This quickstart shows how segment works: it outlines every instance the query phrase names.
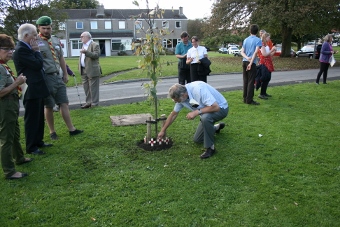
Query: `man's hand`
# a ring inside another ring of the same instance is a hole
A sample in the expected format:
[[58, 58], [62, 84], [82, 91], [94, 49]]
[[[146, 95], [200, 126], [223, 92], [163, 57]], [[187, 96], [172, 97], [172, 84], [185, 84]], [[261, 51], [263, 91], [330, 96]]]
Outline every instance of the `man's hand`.
[[67, 72], [66, 75], [64, 72], [63, 80], [65, 84], [67, 84], [69, 80]]
[[189, 112], [186, 117], [188, 120], [192, 120], [198, 115], [198, 111], [194, 110], [196, 111]]
[[160, 131], [158, 135], [157, 138], [160, 139], [164, 138], [165, 132], [161, 131], [161, 133]]
[[36, 51], [40, 51], [37, 41], [38, 40], [32, 39], [30, 41], [30, 45], [32, 49], [32, 50]]
[[85, 54], [87, 51], [88, 50], [82, 49], [79, 51], [83, 54]]

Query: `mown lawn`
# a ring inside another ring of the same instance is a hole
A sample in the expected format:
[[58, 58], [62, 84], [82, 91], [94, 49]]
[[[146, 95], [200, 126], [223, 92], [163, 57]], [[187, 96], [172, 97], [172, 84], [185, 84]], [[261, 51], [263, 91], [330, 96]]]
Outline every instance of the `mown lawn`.
[[[223, 93], [229, 103], [230, 111], [224, 122], [228, 125], [216, 137], [217, 154], [206, 160], [199, 159], [203, 145], [193, 144], [192, 139], [198, 120], [189, 121], [185, 120], [186, 110], [182, 111], [167, 133], [175, 142], [169, 150], [153, 152], [145, 151], [137, 147], [136, 143], [143, 139], [146, 131], [146, 125], [113, 127], [108, 116], [115, 115], [153, 112], [152, 107], [146, 102], [132, 103], [123, 105], [107, 106], [84, 110], [72, 110], [71, 115], [75, 126], [86, 131], [77, 137], [69, 137], [66, 127], [56, 112], [56, 129], [60, 138], [53, 147], [45, 149], [47, 155], [35, 157], [34, 161], [16, 169], [29, 173], [29, 177], [15, 181], [0, 180], [1, 194], [0, 226], [180, 226], [338, 226], [340, 214], [339, 205], [340, 160], [339, 156], [340, 104], [338, 100], [340, 81], [331, 81], [326, 85], [317, 86], [313, 83], [307, 83], [276, 87], [269, 87], [268, 92], [274, 96], [267, 101], [262, 101], [260, 106], [243, 105], [241, 90]], [[170, 99], [162, 99], [160, 103], [160, 114], [168, 114], [174, 105]], [[23, 119], [20, 118], [22, 141], [24, 145]], [[45, 140], [49, 143], [48, 131], [46, 126]]]

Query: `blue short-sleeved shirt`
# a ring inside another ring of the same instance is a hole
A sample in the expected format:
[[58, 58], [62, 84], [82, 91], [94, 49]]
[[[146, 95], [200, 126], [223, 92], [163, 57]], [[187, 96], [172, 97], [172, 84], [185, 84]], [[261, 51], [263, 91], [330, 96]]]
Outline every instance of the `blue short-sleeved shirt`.
[[[183, 102], [179, 103], [176, 103], [174, 109], [175, 112], [179, 112], [183, 107], [185, 107], [192, 111], [198, 109], [200, 109], [206, 106], [210, 106], [214, 103], [216, 102], [219, 106], [221, 108], [226, 109], [228, 106], [227, 100], [225, 99], [223, 95], [214, 88], [208, 84], [202, 81], [194, 81], [196, 82], [192, 82], [185, 85], [186, 86], [189, 98]], [[199, 105], [199, 106], [195, 108], [190, 105], [189, 100], [190, 100], [193, 99], [200, 104]]]
[[[262, 43], [261, 39], [255, 36], [256, 35], [252, 35], [248, 37], [243, 41], [243, 48], [245, 53], [248, 57], [252, 57], [256, 48], [256, 47], [260, 47], [261, 49]], [[253, 63], [257, 64], [258, 59], [257, 56], [256, 56]], [[243, 58], [243, 61], [248, 61], [247, 59]]]

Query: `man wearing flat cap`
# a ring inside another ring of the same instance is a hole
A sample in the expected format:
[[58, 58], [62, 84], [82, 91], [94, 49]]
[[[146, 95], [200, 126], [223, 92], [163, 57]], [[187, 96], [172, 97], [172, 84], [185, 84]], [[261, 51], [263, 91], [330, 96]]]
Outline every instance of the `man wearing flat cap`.
[[38, 43], [41, 53], [43, 57], [43, 65], [46, 76], [46, 83], [49, 89], [50, 93], [49, 97], [45, 99], [45, 116], [50, 132], [50, 137], [53, 141], [58, 139], [54, 126], [54, 121], [53, 108], [56, 104], [59, 106], [60, 112], [66, 125], [68, 128], [70, 136], [73, 136], [83, 132], [84, 131], [76, 129], [72, 123], [71, 119], [68, 105], [69, 101], [67, 96], [66, 85], [65, 85], [68, 81], [68, 77], [65, 60], [63, 56], [63, 53], [60, 41], [57, 37], [51, 36], [52, 32], [52, 19], [47, 16], [41, 16], [36, 22], [38, 29], [39, 33], [38, 38]]

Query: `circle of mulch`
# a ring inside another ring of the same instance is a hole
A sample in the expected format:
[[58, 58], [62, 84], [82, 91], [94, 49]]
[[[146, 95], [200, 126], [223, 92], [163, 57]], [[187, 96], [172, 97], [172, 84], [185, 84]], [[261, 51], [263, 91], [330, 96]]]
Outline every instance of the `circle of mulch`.
[[155, 142], [153, 146], [151, 146], [150, 144], [146, 144], [145, 145], [144, 140], [142, 140], [137, 142], [137, 146], [147, 151], [159, 151], [168, 149], [172, 147], [173, 143], [173, 142], [170, 138], [168, 143], [167, 145], [164, 141], [160, 146], [158, 142]]

